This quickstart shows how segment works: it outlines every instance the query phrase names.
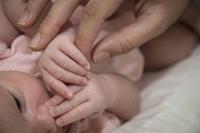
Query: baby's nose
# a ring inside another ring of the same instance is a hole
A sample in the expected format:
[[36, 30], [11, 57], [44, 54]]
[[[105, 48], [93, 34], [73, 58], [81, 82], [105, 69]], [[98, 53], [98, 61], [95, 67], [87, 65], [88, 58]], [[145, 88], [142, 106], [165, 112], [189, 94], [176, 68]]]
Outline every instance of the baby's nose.
[[48, 109], [46, 106], [42, 105], [38, 108], [38, 112], [36, 113], [39, 113], [35, 116], [37, 116], [36, 120], [37, 119], [38, 126], [42, 128], [43, 130], [44, 128], [45, 133], [55, 133], [57, 132], [57, 128], [55, 122], [55, 121], [51, 115], [49, 114]]

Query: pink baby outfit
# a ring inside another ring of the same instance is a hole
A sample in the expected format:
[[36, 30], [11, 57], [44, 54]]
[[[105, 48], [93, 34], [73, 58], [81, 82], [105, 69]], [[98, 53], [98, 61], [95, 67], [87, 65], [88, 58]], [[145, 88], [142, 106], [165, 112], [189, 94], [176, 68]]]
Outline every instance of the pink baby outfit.
[[10, 70], [21, 71], [35, 76], [38, 75], [37, 64], [39, 58], [41, 54], [41, 52], [32, 52], [29, 48], [28, 50], [28, 46], [30, 39], [27, 37], [22, 35], [18, 37], [17, 37], [10, 46], [4, 43], [0, 42], [0, 71], [5, 71]]
[[[32, 75], [37, 76], [39, 75], [38, 66], [38, 61], [41, 54], [41, 52], [34, 52], [27, 48], [30, 40], [29, 38], [23, 35], [22, 35], [18, 37], [17, 37], [10, 46], [3, 43], [0, 43], [0, 71], [14, 70], [23, 72], [28, 73]], [[136, 49], [126, 54], [115, 57], [104, 62], [100, 64], [93, 65], [92, 68], [95, 73], [108, 72], [112, 72], [117, 73], [123, 75], [136, 82], [137, 81], [139, 80], [142, 74], [143, 66], [143, 57], [139, 50], [137, 49]], [[117, 116], [112, 113], [105, 111], [103, 114], [98, 117], [94, 119], [87, 119], [80, 121], [74, 123], [69, 126], [68, 131], [67, 133], [108, 133], [120, 126], [121, 122]]]

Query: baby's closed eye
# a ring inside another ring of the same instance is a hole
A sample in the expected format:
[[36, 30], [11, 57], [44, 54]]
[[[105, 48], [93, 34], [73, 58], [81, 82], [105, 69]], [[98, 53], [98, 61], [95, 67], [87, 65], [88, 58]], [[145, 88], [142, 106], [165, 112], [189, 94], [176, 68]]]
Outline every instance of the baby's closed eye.
[[19, 98], [18, 100], [15, 96], [14, 98], [15, 102], [20, 112], [21, 112], [21, 104], [19, 100]]

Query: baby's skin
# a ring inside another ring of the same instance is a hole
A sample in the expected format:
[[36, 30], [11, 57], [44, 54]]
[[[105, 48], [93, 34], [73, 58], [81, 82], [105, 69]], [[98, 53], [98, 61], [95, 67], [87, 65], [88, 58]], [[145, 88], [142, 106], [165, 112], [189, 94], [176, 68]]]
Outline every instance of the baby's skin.
[[43, 105], [45, 101], [49, 99], [50, 97], [44, 87], [43, 83], [39, 80], [37, 78], [33, 77], [30, 75], [22, 72], [12, 71], [1, 71], [0, 74], [0, 107], [1, 105], [0, 114], [0, 120], [1, 118], [0, 126], [1, 124], [0, 132], [5, 133], [65, 133], [64, 128], [60, 128], [55, 125], [55, 121], [52, 116], [48, 113], [48, 108]]
[[[133, 80], [127, 79], [129, 78], [118, 74], [111, 71], [109, 73], [104, 70], [97, 74], [94, 67], [94, 73], [89, 73], [88, 79], [88, 83], [78, 92], [72, 98], [67, 100], [59, 93], [48, 101], [47, 100], [46, 105], [50, 107], [50, 112], [53, 116], [57, 118], [56, 122], [58, 126], [63, 126], [74, 122], [83, 118], [88, 118], [101, 113], [108, 109], [110, 111], [114, 113], [118, 116], [123, 120], [130, 119], [138, 110], [138, 92]], [[72, 41], [75, 36], [75, 29], [70, 29], [65, 32], [58, 35], [49, 45], [44, 52], [39, 62], [40, 66], [41, 73], [48, 86], [54, 88], [53, 91], [56, 91], [55, 88], [58, 88], [62, 94], [61, 86], [65, 87], [66, 81], [69, 85], [68, 79], [74, 79], [74, 81], [71, 81], [71, 84], [76, 84], [78, 77], [68, 74], [71, 70], [76, 68], [77, 64], [73, 61], [74, 57], [68, 54], [68, 53], [76, 55], [82, 55], [80, 51], [75, 47]], [[142, 64], [138, 62], [140, 62], [142, 58], [138, 58], [138, 59], [135, 63], [139, 69], [141, 68], [138, 72], [139, 76], [142, 69]], [[103, 37], [103, 31], [98, 37]], [[136, 72], [132, 77], [138, 77]], [[130, 59], [135, 56], [130, 56], [129, 55]], [[56, 73], [54, 75], [51, 73]], [[52, 57], [52, 53], [54, 54]], [[68, 63], [62, 63], [67, 62]]]
[[[114, 113], [118, 116], [123, 120], [129, 119], [137, 113], [139, 108], [138, 101], [139, 101], [137, 88], [135, 85], [134, 81], [138, 81], [141, 76], [142, 71], [143, 67], [143, 59], [141, 55], [137, 50], [133, 53], [134, 57], [140, 57], [133, 62], [138, 67], [132, 67], [130, 73], [130, 67], [126, 72], [122, 68], [122, 74], [118, 74], [110, 67], [112, 71], [108, 71], [104, 68], [109, 68], [109, 66], [105, 67], [105, 66], [98, 70], [99, 73], [94, 73], [91, 68], [91, 72], [88, 72], [89, 67], [88, 62], [82, 54], [73, 44], [72, 38], [74, 38], [75, 34], [75, 30], [71, 30], [74, 32], [68, 31], [60, 34], [56, 37], [45, 51], [40, 61], [40, 68], [43, 79], [52, 91], [56, 92], [54, 97], [45, 103], [50, 109], [50, 114], [56, 118], [56, 124], [60, 126], [64, 126], [87, 117], [92, 117], [101, 114], [103, 111], [108, 110]], [[10, 0], [11, 1], [4, 1], [4, 7], [7, 8], [6, 12], [8, 17], [13, 20], [10, 23], [20, 14], [21, 9], [20, 7], [17, 11], [14, 5], [12, 9], [7, 5], [11, 5], [16, 2], [18, 6], [23, 1], [18, 0], [14, 1]], [[82, 89], [74, 93], [70, 88], [71, 83], [72, 84], [82, 85]], [[17, 32], [16, 37], [20, 30], [26, 34], [31, 35], [32, 31], [26, 31], [26, 29], [15, 29], [15, 26], [12, 25]], [[129, 62], [129, 60], [134, 58], [126, 58], [127, 55], [124, 55], [122, 59], [127, 59], [125, 60], [120, 60], [124, 66], [132, 66], [127, 64], [123, 64], [123, 62]], [[64, 62], [68, 62], [72, 65], [65, 63], [61, 63], [61, 67], [58, 61], [64, 61], [60, 59], [65, 59]], [[52, 61], [55, 65], [51, 65], [45, 61]], [[109, 65], [112, 63], [112, 59], [106, 63]], [[117, 64], [115, 67], [120, 68], [119, 64], [116, 60]], [[66, 97], [70, 97], [71, 95], [72, 99], [66, 100]], [[63, 54], [64, 58], [60, 58], [61, 56], [56, 56]], [[63, 88], [58, 85], [58, 83], [62, 84]], [[71, 94], [69, 94], [66, 90], [70, 90]], [[12, 18], [10, 15], [17, 14]], [[9, 42], [13, 38], [8, 38]], [[95, 66], [94, 70], [97, 70]], [[56, 79], [59, 82], [55, 82]], [[87, 83], [84, 82], [87, 80]], [[72, 93], [74, 96], [72, 97]], [[12, 11], [15, 10], [16, 12]], [[57, 89], [54, 88], [61, 88]]]

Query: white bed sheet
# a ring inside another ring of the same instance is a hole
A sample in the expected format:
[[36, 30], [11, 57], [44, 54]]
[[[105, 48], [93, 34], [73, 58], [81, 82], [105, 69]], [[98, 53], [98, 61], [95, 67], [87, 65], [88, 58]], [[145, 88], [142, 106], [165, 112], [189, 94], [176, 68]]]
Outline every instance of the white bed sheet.
[[172, 67], [164, 71], [151, 74], [153, 73], [146, 74], [144, 79], [142, 83], [142, 88], [144, 88], [141, 94], [141, 110], [139, 114], [132, 120], [128, 122], [113, 132], [114, 133], [200, 133], [200, 45], [194, 51], [192, 55], [183, 61]]

